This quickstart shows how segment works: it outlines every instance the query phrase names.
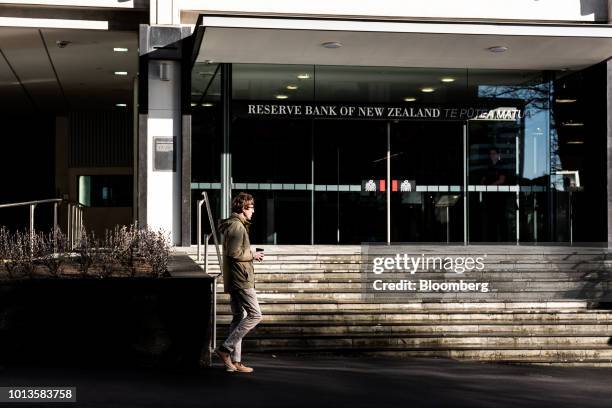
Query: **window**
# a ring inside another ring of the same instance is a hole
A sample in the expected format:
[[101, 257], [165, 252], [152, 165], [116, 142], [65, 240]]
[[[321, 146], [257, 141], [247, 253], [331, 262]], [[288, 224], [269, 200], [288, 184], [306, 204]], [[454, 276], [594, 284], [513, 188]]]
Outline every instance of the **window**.
[[79, 175], [78, 191], [79, 203], [89, 207], [131, 207], [132, 203], [133, 179], [132, 175]]

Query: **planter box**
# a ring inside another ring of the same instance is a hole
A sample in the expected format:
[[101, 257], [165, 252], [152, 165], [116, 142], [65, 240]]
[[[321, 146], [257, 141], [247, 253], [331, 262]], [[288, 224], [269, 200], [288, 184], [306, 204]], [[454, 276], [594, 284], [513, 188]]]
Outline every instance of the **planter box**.
[[204, 276], [193, 278], [65, 278], [30, 279], [15, 281], [0, 281], [0, 364], [30, 364], [158, 366], [197, 366], [201, 360], [206, 363], [209, 359], [212, 278]]

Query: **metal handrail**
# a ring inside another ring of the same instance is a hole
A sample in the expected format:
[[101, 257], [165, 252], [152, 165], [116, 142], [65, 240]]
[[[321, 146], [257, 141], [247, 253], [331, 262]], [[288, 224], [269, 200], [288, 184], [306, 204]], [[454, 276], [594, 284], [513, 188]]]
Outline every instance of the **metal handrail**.
[[[214, 242], [217, 254], [220, 270], [222, 270], [222, 263], [223, 263], [218, 239], [215, 225], [213, 220], [212, 213], [210, 207], [210, 203], [207, 192], [202, 192], [203, 199], [197, 201], [197, 262], [201, 261], [202, 229], [202, 204], [206, 203], [206, 209], [209, 223], [211, 227], [212, 235]], [[205, 260], [205, 268], [208, 264], [206, 258]], [[207, 257], [207, 248], [204, 255]], [[206, 244], [208, 246], [208, 238]], [[205, 270], [206, 274], [207, 272], [206, 268]]]
[[0, 208], [19, 207], [19, 206], [34, 205], [46, 203], [50, 203], [52, 202], [59, 203], [63, 201], [63, 199], [59, 198], [55, 198], [57, 199], [48, 199], [31, 201], [23, 202], [12, 203], [0, 204]]
[[53, 215], [54, 213], [53, 222], [53, 232], [54, 242], [56, 242], [56, 233], [58, 226], [57, 212], [58, 206], [62, 201], [62, 199], [44, 199], [42, 200], [38, 200], [22, 202], [12, 203], [0, 204], [0, 208], [10, 208], [28, 206], [29, 208], [29, 224], [30, 246], [30, 251], [33, 252], [34, 248], [34, 241], [35, 233], [34, 222], [35, 212], [36, 206], [40, 204], [53, 203]]
[[202, 194], [202, 199], [197, 201], [197, 261], [201, 261], [202, 229], [202, 205], [206, 203], [206, 209], [209, 223], [211, 227], [211, 234], [206, 234], [204, 253], [204, 272], [208, 274], [208, 244], [211, 235], [213, 238], [217, 254], [219, 266], [221, 273], [217, 274], [213, 276], [212, 292], [211, 312], [212, 324], [212, 342], [211, 346], [213, 350], [216, 349], [217, 301], [217, 278], [222, 275], [223, 267], [223, 262], [219, 245], [216, 228], [213, 219], [208, 194], [204, 191]]
[[67, 201], [67, 235], [69, 247], [73, 250], [80, 240], [81, 240], [83, 232], [83, 219], [84, 211], [83, 211], [86, 206], [80, 203], [76, 202]]
[[37, 205], [42, 204], [53, 203], [53, 239], [56, 244], [58, 225], [58, 207], [62, 202], [67, 202], [67, 231], [68, 241], [71, 249], [73, 249], [76, 243], [82, 237], [83, 217], [83, 210], [85, 206], [79, 203], [72, 202], [68, 200], [59, 198], [47, 199], [22, 202], [0, 204], [0, 209], [5, 208], [11, 208], [29, 206], [29, 221], [30, 243], [30, 250], [33, 251], [34, 245], [35, 227], [34, 225], [35, 211]]

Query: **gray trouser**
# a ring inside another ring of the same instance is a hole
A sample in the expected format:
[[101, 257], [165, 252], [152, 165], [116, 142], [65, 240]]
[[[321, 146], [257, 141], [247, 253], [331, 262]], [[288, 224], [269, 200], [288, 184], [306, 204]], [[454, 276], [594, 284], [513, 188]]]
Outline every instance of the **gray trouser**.
[[233, 317], [230, 325], [228, 337], [222, 345], [231, 352], [232, 361], [237, 362], [241, 362], [241, 349], [243, 337], [251, 330], [262, 320], [262, 316], [256, 295], [255, 289], [240, 289], [230, 291], [230, 304]]

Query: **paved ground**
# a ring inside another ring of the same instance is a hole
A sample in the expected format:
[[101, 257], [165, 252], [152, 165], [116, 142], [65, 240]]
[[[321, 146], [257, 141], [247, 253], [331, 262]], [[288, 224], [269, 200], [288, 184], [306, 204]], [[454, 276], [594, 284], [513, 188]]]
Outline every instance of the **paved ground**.
[[364, 357], [286, 356], [253, 356], [247, 361], [257, 369], [253, 374], [224, 373], [218, 365], [212, 368], [188, 373], [136, 370], [4, 367], [0, 369], [0, 386], [49, 385], [73, 385], [77, 387], [78, 402], [74, 404], [9, 404], [15, 406], [128, 407], [132, 408], [147, 407], [308, 407], [312, 408], [333, 407], [538, 407], [612, 407], [612, 368], [569, 368], [513, 366], [454, 361], [439, 359], [413, 359], [399, 360]]

